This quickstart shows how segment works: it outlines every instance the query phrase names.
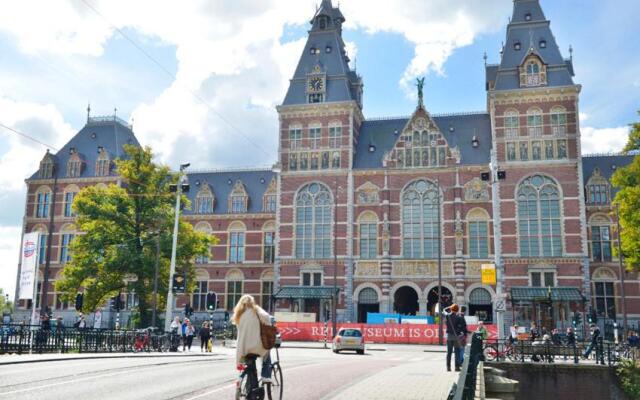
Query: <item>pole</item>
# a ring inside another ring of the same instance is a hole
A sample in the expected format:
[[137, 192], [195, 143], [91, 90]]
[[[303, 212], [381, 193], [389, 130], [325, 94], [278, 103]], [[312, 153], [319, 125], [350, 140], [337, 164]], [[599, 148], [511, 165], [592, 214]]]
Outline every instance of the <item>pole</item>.
[[438, 320], [438, 335], [439, 345], [443, 345], [443, 326], [442, 293], [442, 250], [441, 246], [442, 234], [441, 209], [440, 190], [440, 186], [439, 179], [436, 180], [437, 190], [437, 207], [438, 251], [437, 258], [438, 256], [438, 313], [439, 311]]
[[179, 220], [180, 205], [182, 189], [182, 184], [183, 169], [181, 165], [177, 186], [176, 193], [175, 213], [174, 222], [174, 228], [172, 242], [172, 247], [169, 280], [165, 316], [165, 332], [169, 332], [172, 316], [172, 311], [174, 298], [172, 287], [176, 264], [176, 256]]
[[623, 316], [623, 333], [626, 333], [627, 325], [626, 299], [625, 294], [625, 278], [626, 270], [624, 266], [622, 249], [621, 244], [621, 231], [619, 211], [619, 207], [617, 203], [615, 204], [616, 212], [617, 227], [618, 245], [619, 273], [620, 277], [621, 287], [620, 295], [621, 293], [621, 309]]
[[[55, 208], [57, 192], [57, 169], [54, 164], [53, 169], [54, 180], [51, 203], [47, 242], [47, 249], [43, 280], [41, 295], [41, 310], [47, 311], [48, 307], [47, 295], [48, 291], [48, 283], [52, 249], [51, 250], [53, 236]], [[63, 262], [67, 260], [59, 260]], [[36, 281], [37, 283], [37, 276]]]
[[34, 280], [34, 285], [32, 301], [31, 317], [30, 324], [29, 333], [30, 331], [29, 340], [30, 338], [29, 345], [29, 354], [32, 355], [34, 337], [34, 333], [36, 329], [34, 325], [35, 325], [36, 308], [37, 298], [37, 287], [39, 267], [38, 263], [36, 263], [36, 266]]
[[335, 337], [337, 330], [337, 315], [336, 317], [337, 309], [337, 269], [338, 265], [337, 256], [337, 237], [338, 229], [337, 231], [338, 219], [338, 191], [337, 174], [334, 179], [335, 195], [334, 225], [334, 266], [333, 273], [332, 316], [332, 338]]
[[[497, 299], [503, 299], [503, 278], [501, 248], [501, 223], [500, 218], [498, 176], [498, 167], [497, 154], [495, 148], [491, 152], [491, 176], [492, 198], [492, 207], [494, 234], [494, 260], [496, 271], [496, 295]], [[504, 328], [504, 310], [496, 310], [496, 316], [498, 332], [498, 339], [503, 340], [505, 335]]]
[[157, 305], [158, 279], [159, 269], [160, 247], [160, 236], [159, 231], [156, 240], [156, 256], [154, 272], [153, 295], [153, 299], [152, 322], [152, 326], [156, 327], [157, 317]]

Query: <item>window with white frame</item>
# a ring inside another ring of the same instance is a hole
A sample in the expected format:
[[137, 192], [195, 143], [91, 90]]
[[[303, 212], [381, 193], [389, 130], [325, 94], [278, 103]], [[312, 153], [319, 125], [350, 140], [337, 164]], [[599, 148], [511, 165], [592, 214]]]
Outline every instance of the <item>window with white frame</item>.
[[469, 257], [472, 259], [484, 259], [488, 258], [489, 250], [489, 225], [488, 216], [485, 211], [475, 210], [471, 210], [467, 216], [469, 249]]
[[310, 148], [315, 149], [316, 149], [320, 148], [321, 142], [321, 127], [317, 126], [314, 126], [309, 128], [309, 140]]
[[272, 264], [274, 262], [275, 254], [275, 232], [271, 231], [266, 231], [268, 232], [264, 232], [263, 241], [263, 259], [264, 263]]
[[329, 258], [331, 255], [331, 236], [333, 203], [330, 191], [323, 185], [317, 183], [313, 183], [303, 187], [299, 192], [296, 198], [295, 223], [295, 249], [296, 257], [306, 259], [314, 259]]
[[520, 127], [519, 118], [519, 113], [514, 110], [510, 110], [505, 113], [504, 122], [505, 132], [504, 136], [507, 138], [515, 138], [519, 136], [519, 125]]
[[191, 305], [195, 311], [206, 311], [206, 299], [208, 291], [208, 281], [196, 281], [196, 288], [192, 295]]
[[586, 185], [587, 193], [586, 200], [587, 204], [594, 205], [605, 205], [609, 204], [610, 198], [610, 188], [609, 184], [607, 180], [602, 174], [599, 168], [596, 167], [593, 172]]
[[528, 133], [530, 137], [540, 137], [543, 132], [543, 117], [542, 112], [539, 108], [535, 108], [529, 110], [527, 114], [527, 123]]
[[61, 235], [60, 256], [60, 263], [65, 263], [71, 260], [71, 256], [69, 247], [72, 241], [75, 236], [73, 233], [64, 233]]
[[81, 174], [81, 169], [82, 161], [78, 153], [73, 149], [70, 152], [71, 154], [67, 163], [67, 177], [79, 177]]
[[53, 160], [52, 161], [48, 152], [45, 158], [42, 162], [41, 161], [39, 172], [39, 177], [42, 179], [48, 179], [52, 178], [54, 165]]
[[539, 63], [533, 60], [532, 60], [527, 63], [526, 68], [526, 86], [537, 86], [541, 85], [542, 81], [541, 76], [541, 69]]
[[74, 199], [77, 194], [76, 192], [65, 192], [64, 197], [64, 216], [67, 217], [74, 217], [73, 213], [72, 206]]
[[45, 191], [40, 191], [36, 193], [36, 218], [45, 218], [49, 217], [49, 212], [51, 204], [51, 192], [47, 190]]
[[44, 232], [40, 232], [39, 238], [38, 249], [38, 262], [43, 265], [46, 261], [47, 242], [48, 238], [48, 234]]
[[334, 148], [339, 148], [341, 143], [342, 133], [342, 127], [340, 126], [334, 125], [329, 127], [329, 147]]
[[265, 212], [275, 213], [276, 212], [277, 204], [277, 195], [275, 194], [267, 194], [264, 199], [265, 205]]
[[591, 225], [591, 238], [592, 260], [598, 262], [608, 262], [612, 261], [612, 244], [610, 226], [598, 225], [599, 226]]
[[555, 271], [534, 271], [530, 272], [531, 286], [534, 287], [555, 287]]
[[96, 176], [108, 176], [110, 173], [110, 167], [111, 163], [108, 152], [103, 148], [99, 148], [99, 155], [96, 161]]
[[240, 263], [244, 262], [245, 256], [245, 232], [235, 231], [230, 232], [229, 253], [229, 263]]
[[233, 280], [227, 282], [227, 288], [226, 309], [231, 312], [239, 300], [243, 293], [243, 281], [237, 281]]
[[270, 312], [271, 310], [271, 297], [273, 290], [273, 282], [264, 280], [261, 283], [261, 306], [265, 311]]
[[439, 241], [441, 236], [437, 218], [438, 210], [437, 211], [439, 193], [435, 184], [425, 180], [419, 180], [411, 184], [403, 191], [402, 198], [402, 233], [403, 253], [404, 257], [412, 259], [423, 259], [436, 258], [438, 253]]
[[562, 256], [561, 211], [559, 190], [556, 182], [547, 177], [540, 175], [534, 175], [524, 180], [518, 188], [517, 195], [518, 225], [518, 232], [521, 257], [535, 257], [539, 256], [550, 257]]
[[294, 127], [290, 128], [289, 133], [290, 149], [294, 150], [299, 149], [301, 148], [302, 140], [302, 128], [300, 127]]
[[552, 133], [555, 135], [562, 135], [566, 134], [567, 130], [567, 123], [566, 110], [561, 107], [554, 107], [551, 111], [551, 121]]
[[322, 286], [322, 272], [302, 272], [301, 274], [302, 286]]
[[373, 259], [377, 258], [378, 254], [377, 238], [378, 238], [377, 220], [374, 216], [366, 215], [360, 219], [359, 226], [359, 233], [360, 255], [360, 259]]
[[214, 198], [213, 194], [209, 185], [205, 183], [201, 189], [198, 192], [196, 196], [196, 214], [213, 214]]

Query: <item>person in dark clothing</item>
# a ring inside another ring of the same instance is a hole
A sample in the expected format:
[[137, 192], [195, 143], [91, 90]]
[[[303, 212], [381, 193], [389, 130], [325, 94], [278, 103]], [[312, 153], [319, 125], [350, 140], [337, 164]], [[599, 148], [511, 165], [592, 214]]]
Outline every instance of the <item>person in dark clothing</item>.
[[462, 306], [459, 314], [458, 312], [458, 317], [456, 331], [457, 329], [460, 345], [456, 350], [456, 357], [459, 366], [462, 366], [464, 359], [464, 352], [467, 341], [467, 336], [469, 332], [467, 326], [465, 318], [466, 307]]
[[[571, 353], [575, 355], [576, 338], [574, 330], [572, 327], [568, 327], [566, 333], [566, 343], [569, 348], [571, 352]], [[567, 354], [565, 353], [564, 359], [567, 360]]]
[[199, 331], [199, 333], [201, 344], [201, 352], [205, 352], [208, 351], [208, 343], [211, 337], [211, 334], [208, 321], [204, 321]]
[[[446, 357], [447, 371], [451, 371], [451, 357], [454, 353], [455, 371], [460, 371], [461, 364], [458, 355], [459, 348], [463, 347], [461, 343], [461, 337], [466, 330], [466, 325], [463, 318], [458, 315], [459, 307], [456, 303], [445, 309], [445, 318], [447, 341], [447, 353]], [[462, 330], [464, 325], [465, 331]], [[463, 320], [461, 323], [460, 318]]]
[[540, 337], [540, 333], [535, 322], [532, 322], [531, 325], [529, 336], [530, 337], [530, 341], [533, 342], [538, 338]]
[[551, 340], [553, 344], [557, 346], [562, 344], [562, 342], [559, 331], [556, 327], [555, 329], [552, 330]]
[[598, 346], [597, 348], [599, 337], [600, 339], [600, 330], [598, 326], [594, 324], [591, 324], [591, 338], [589, 346], [586, 349], [583, 355], [584, 358], [588, 358], [595, 347], [596, 349], [596, 357], [598, 354]]

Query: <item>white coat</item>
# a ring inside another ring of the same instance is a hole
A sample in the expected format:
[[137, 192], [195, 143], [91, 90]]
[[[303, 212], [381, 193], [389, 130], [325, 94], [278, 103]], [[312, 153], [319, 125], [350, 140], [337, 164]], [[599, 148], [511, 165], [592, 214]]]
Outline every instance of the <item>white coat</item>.
[[260, 322], [266, 325], [271, 325], [271, 320], [269, 314], [260, 307], [256, 305], [255, 310], [249, 309], [245, 310], [241, 317], [237, 326], [236, 360], [238, 364], [244, 362], [245, 355], [254, 354], [264, 358], [268, 351], [263, 347], [260, 334]]

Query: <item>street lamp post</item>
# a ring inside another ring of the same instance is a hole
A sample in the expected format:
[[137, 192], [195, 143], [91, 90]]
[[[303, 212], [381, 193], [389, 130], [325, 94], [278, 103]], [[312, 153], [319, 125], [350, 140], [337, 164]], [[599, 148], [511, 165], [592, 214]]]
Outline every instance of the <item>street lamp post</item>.
[[619, 207], [617, 203], [615, 204], [617, 225], [618, 247], [619, 273], [620, 277], [621, 289], [620, 293], [621, 295], [621, 309], [623, 316], [623, 332], [626, 332], [627, 326], [626, 298], [625, 295], [625, 277], [626, 271], [624, 265], [622, 249], [621, 244], [621, 231], [619, 211]]
[[436, 197], [437, 201], [436, 204], [437, 207], [438, 241], [438, 309], [439, 313], [438, 318], [438, 337], [439, 345], [443, 345], [443, 329], [442, 296], [442, 254], [441, 243], [442, 237], [441, 233], [442, 227], [441, 214], [441, 210], [440, 187], [439, 178], [436, 181], [437, 190]]
[[[501, 250], [501, 245], [500, 210], [498, 198], [499, 194], [499, 190], [498, 183], [500, 178], [497, 157], [497, 153], [494, 148], [491, 152], [491, 157], [490, 170], [491, 168], [490, 180], [492, 191], [492, 206], [494, 237], [494, 259], [496, 274], [496, 294], [497, 300], [495, 304], [504, 300], [503, 293], [503, 270]], [[504, 309], [496, 310], [496, 319], [499, 339], [504, 339], [505, 334], [504, 329]]]
[[[172, 242], [172, 248], [169, 277], [167, 298], [165, 316], [165, 332], [169, 332], [172, 316], [172, 311], [174, 298], [172, 285], [175, 272], [176, 262], [176, 257], [178, 233], [180, 206], [181, 196], [183, 189], [183, 182], [184, 170], [189, 167], [189, 163], [180, 165], [178, 181], [176, 187], [176, 197], [174, 223], [174, 228]], [[188, 185], [185, 185], [185, 191], [188, 191]]]
[[337, 270], [338, 266], [337, 253], [337, 238], [338, 228], [337, 230], [338, 222], [338, 196], [339, 188], [337, 182], [337, 175], [334, 180], [335, 193], [334, 228], [334, 257], [333, 280], [332, 309], [332, 337], [335, 337], [337, 330], [337, 303], [338, 299], [337, 292], [338, 292], [337, 285]]

